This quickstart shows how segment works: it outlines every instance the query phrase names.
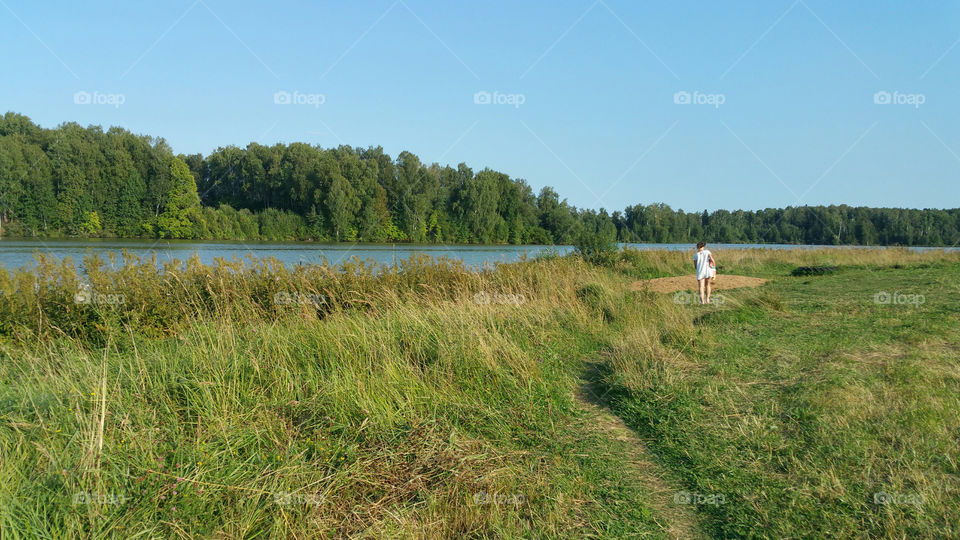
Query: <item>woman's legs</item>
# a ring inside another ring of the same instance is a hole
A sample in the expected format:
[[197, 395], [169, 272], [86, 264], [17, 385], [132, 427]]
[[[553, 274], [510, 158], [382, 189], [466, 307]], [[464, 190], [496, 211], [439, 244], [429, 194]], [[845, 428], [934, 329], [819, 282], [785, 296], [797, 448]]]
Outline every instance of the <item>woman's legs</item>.
[[706, 303], [710, 304], [711, 286], [711, 280], [712, 279], [708, 278], [704, 280], [705, 284], [706, 296]]
[[707, 290], [708, 284], [709, 279], [698, 279], [699, 294], [700, 304], [705, 304], [707, 300], [708, 296]]

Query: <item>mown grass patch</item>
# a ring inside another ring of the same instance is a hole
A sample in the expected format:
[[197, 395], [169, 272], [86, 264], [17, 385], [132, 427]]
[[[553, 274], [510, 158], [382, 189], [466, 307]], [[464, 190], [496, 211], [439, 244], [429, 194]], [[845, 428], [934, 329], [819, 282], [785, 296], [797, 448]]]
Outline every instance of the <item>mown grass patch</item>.
[[[668, 343], [670, 348], [637, 365], [627, 359], [649, 348], [645, 340], [628, 341], [611, 352], [606, 377], [616, 412], [651, 442], [652, 449], [684, 480], [690, 492], [723, 497], [723, 503], [696, 505], [717, 537], [956, 537], [960, 508], [960, 340], [955, 330], [960, 320], [960, 291], [953, 277], [960, 275], [958, 264], [937, 263], [920, 266], [851, 268], [840, 274], [810, 278], [777, 280], [759, 289], [729, 292], [731, 300], [718, 307], [676, 306], [695, 321], [696, 332], [686, 344]], [[685, 360], [670, 360], [671, 351]]]

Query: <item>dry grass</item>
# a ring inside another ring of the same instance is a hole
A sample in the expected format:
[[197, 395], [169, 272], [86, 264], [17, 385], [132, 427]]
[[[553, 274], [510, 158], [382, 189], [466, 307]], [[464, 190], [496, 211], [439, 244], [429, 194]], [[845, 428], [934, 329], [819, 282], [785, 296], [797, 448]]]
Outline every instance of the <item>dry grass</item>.
[[[400, 272], [325, 268], [287, 270], [263, 263], [158, 268], [133, 260], [116, 270], [91, 271], [92, 290], [125, 295], [120, 305], [74, 304], [72, 296], [82, 278], [65, 265], [42, 265], [37, 272], [1, 276], [0, 282], [15, 294], [2, 299], [11, 324], [0, 350], [0, 439], [5, 452], [0, 467], [0, 497], [13, 503], [0, 508], [0, 528], [25, 536], [91, 536], [315, 538], [589, 536], [616, 529], [623, 535], [652, 534], [659, 529], [645, 509], [641, 484], [625, 491], [614, 485], [621, 466], [590, 452], [603, 444], [598, 434], [583, 432], [572, 393], [578, 384], [579, 360], [599, 348], [604, 312], [613, 313], [612, 291], [622, 289], [621, 280], [572, 258], [507, 265], [494, 272], [473, 273], [445, 261], [411, 260]], [[124, 495], [125, 504], [71, 504], [77, 494]], [[276, 293], [323, 294], [330, 302], [273, 303]], [[607, 500], [610, 489], [630, 505], [628, 522]]]
[[[923, 264], [936, 264], [960, 261], [960, 251], [937, 250], [924, 252], [902, 248], [871, 249], [867, 248], [849, 249], [830, 248], [778, 250], [749, 248], [751, 249], [723, 249], [711, 250], [717, 262], [719, 275], [746, 275], [760, 277], [770, 277], [789, 274], [791, 270], [799, 266], [853, 266], [877, 268]], [[627, 249], [600, 256], [600, 264], [635, 279], [647, 279], [691, 274], [692, 252], [677, 251]]]

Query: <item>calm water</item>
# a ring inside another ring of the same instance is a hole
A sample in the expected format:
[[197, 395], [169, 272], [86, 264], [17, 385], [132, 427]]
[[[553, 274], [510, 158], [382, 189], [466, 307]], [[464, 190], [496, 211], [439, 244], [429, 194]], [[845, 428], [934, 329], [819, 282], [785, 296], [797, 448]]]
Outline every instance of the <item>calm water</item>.
[[[9, 269], [28, 266], [33, 263], [35, 254], [44, 253], [60, 259], [68, 257], [80, 264], [85, 256], [98, 252], [105, 261], [107, 252], [112, 252], [119, 256], [123, 250], [147, 258], [155, 252], [160, 263], [176, 259], [185, 260], [196, 252], [204, 263], [211, 263], [217, 258], [232, 259], [251, 255], [259, 258], [271, 256], [288, 265], [320, 263], [324, 258], [331, 264], [338, 264], [355, 256], [363, 260], [371, 259], [381, 264], [389, 264], [406, 259], [415, 254], [425, 254], [436, 257], [444, 256], [461, 260], [470, 267], [479, 267], [485, 264], [517, 261], [524, 256], [532, 257], [551, 250], [563, 255], [572, 250], [572, 246], [512, 246], [369, 244], [291, 242], [284, 243], [264, 242], [167, 241], [78, 239], [72, 240], [0, 239], [0, 266]], [[772, 249], [808, 249], [828, 246], [769, 244], [710, 244], [711, 249], [767, 248]], [[693, 250], [693, 244], [628, 244], [639, 249]], [[936, 248], [910, 248], [920, 250]]]

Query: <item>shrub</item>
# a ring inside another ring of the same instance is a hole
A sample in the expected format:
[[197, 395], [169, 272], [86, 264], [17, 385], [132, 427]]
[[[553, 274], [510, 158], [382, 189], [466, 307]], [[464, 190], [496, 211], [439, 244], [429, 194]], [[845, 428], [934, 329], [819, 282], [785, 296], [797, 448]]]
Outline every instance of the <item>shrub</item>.
[[575, 252], [581, 256], [586, 261], [596, 264], [602, 263], [604, 256], [618, 251], [613, 237], [599, 232], [583, 232], [578, 237], [574, 244]]

